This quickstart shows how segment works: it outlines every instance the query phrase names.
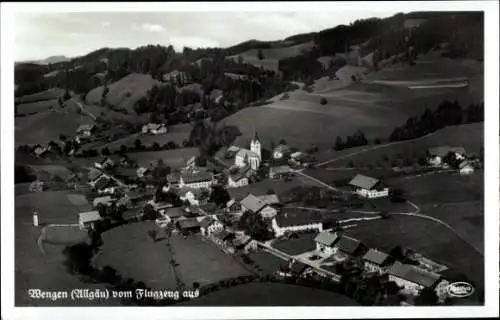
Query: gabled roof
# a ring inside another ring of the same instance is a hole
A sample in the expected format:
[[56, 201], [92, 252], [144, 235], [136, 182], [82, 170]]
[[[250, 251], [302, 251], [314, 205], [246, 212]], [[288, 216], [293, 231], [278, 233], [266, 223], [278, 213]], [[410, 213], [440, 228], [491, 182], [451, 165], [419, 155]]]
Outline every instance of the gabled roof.
[[292, 264], [291, 269], [292, 274], [300, 275], [301, 274], [309, 267], [308, 265], [302, 262], [295, 260], [296, 261]]
[[327, 246], [332, 246], [338, 241], [340, 237], [338, 233], [335, 232], [335, 233], [324, 231], [320, 233], [315, 237], [314, 241], [324, 245]]
[[287, 145], [283, 144], [281, 144], [277, 146], [273, 151], [274, 152], [287, 153], [291, 150], [290, 149]]
[[99, 190], [100, 189], [102, 189], [109, 185], [111, 181], [111, 179], [105, 175], [101, 175], [95, 182], [95, 188]]
[[280, 203], [280, 201], [277, 195], [275, 194], [270, 194], [268, 195], [258, 196], [257, 198], [264, 202], [265, 203], [269, 205], [281, 204]]
[[200, 224], [201, 227], [206, 228], [210, 226], [211, 225], [217, 221], [214, 218], [210, 217], [203, 217], [205, 218], [201, 219]]
[[164, 214], [169, 217], [172, 218], [177, 218], [183, 216], [184, 214], [183, 210], [179, 207], [171, 207], [173, 208], [168, 208], [166, 209]]
[[97, 221], [101, 219], [101, 217], [98, 211], [97, 210], [93, 210], [95, 211], [82, 212], [78, 214], [79, 216], [79, 221], [83, 223], [93, 222]]
[[324, 219], [321, 213], [317, 211], [301, 210], [286, 209], [286, 211], [280, 213], [275, 217], [277, 225], [281, 227], [299, 226], [315, 224], [322, 223]]
[[93, 129], [96, 126], [93, 124], [83, 124], [81, 125], [77, 128], [76, 132], [86, 131], [89, 130], [89, 131]]
[[248, 210], [254, 212], [252, 213], [257, 213], [263, 209], [267, 204], [252, 194], [250, 194], [242, 200], [240, 202], [242, 206]]
[[96, 169], [92, 168], [89, 171], [88, 176], [89, 180], [94, 180], [100, 176], [104, 174], [100, 171]]
[[226, 207], [229, 208], [234, 205], [241, 205], [241, 203], [239, 203], [236, 199], [232, 199], [230, 200], [226, 203]]
[[188, 184], [191, 183], [201, 182], [210, 181], [213, 179], [213, 175], [209, 172], [204, 170], [189, 170], [191, 171], [183, 172], [181, 176], [184, 182]]
[[236, 156], [237, 157], [242, 157], [243, 159], [250, 158], [258, 158], [258, 155], [255, 153], [247, 149], [241, 148], [237, 151]]
[[349, 182], [350, 185], [361, 188], [369, 190], [373, 189], [380, 181], [378, 179], [358, 174]]
[[111, 200], [113, 200], [111, 196], [105, 196], [101, 197], [98, 197], [93, 199], [93, 206], [95, 207], [101, 203], [106, 204], [113, 201]]
[[283, 166], [275, 166], [270, 168], [270, 173], [275, 174], [280, 174], [289, 173], [293, 171], [290, 166], [286, 165], [281, 165]]
[[453, 152], [455, 153], [462, 154], [462, 155], [466, 153], [464, 148], [462, 147], [461, 147], [439, 146], [441, 147], [429, 148], [428, 153], [432, 156], [438, 156], [442, 157], [446, 156], [449, 152]]
[[368, 252], [363, 256], [363, 260], [379, 265], [383, 265], [391, 257], [387, 254], [372, 248], [368, 250]]
[[193, 218], [186, 218], [188, 219], [179, 220], [178, 222], [179, 228], [184, 229], [195, 228], [200, 227], [200, 224], [197, 219]]
[[396, 262], [390, 269], [388, 273], [399, 278], [421, 285], [425, 287], [432, 287], [441, 277], [440, 275], [432, 272], [427, 271], [412, 265], [404, 264], [400, 262]]
[[359, 240], [343, 235], [344, 236], [341, 236], [336, 245], [337, 248], [342, 251], [348, 254], [352, 255], [360, 248], [362, 244]]

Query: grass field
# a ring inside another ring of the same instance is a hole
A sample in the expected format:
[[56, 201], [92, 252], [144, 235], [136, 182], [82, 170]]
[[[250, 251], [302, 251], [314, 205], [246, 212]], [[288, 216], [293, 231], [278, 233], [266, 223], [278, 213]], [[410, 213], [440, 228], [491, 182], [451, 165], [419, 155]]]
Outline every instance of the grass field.
[[354, 237], [362, 241], [371, 247], [378, 248], [387, 252], [397, 245], [410, 248], [432, 259], [464, 274], [481, 287], [484, 285], [484, 257], [450, 230], [436, 222], [417, 217], [403, 216], [393, 216], [389, 219], [368, 221], [359, 224], [357, 228], [349, 228], [348, 233]]
[[36, 172], [34, 173], [42, 172], [47, 173], [52, 176], [57, 176], [63, 179], [65, 179], [69, 178], [72, 174], [72, 173], [67, 167], [60, 165], [31, 165], [33, 166], [29, 166]]
[[183, 148], [181, 149], [164, 150], [162, 151], [140, 152], [130, 153], [128, 154], [129, 158], [137, 162], [141, 166], [148, 167], [152, 164], [155, 165], [159, 159], [162, 159], [166, 165], [172, 168], [177, 168], [183, 166], [190, 157], [199, 155], [199, 150], [196, 148]]
[[85, 243], [90, 244], [91, 239], [86, 231], [81, 230], [76, 226], [52, 226], [50, 227], [46, 227], [42, 229], [41, 236], [41, 240], [45, 243], [56, 245], [67, 245], [65, 246], [73, 245], [81, 243]]
[[178, 269], [180, 277], [185, 285], [191, 286], [195, 281], [203, 285], [215, 282], [221, 280], [250, 274], [247, 270], [232, 257], [221, 251], [214, 243], [197, 236], [190, 236], [185, 239], [180, 235], [175, 235], [172, 240], [172, 244], [175, 257], [175, 261], [179, 264]]
[[[331, 149], [315, 154], [319, 161], [324, 161], [337, 158], [344, 158], [332, 162], [327, 166], [338, 167], [346, 167], [349, 162], [353, 161], [355, 167], [362, 167], [368, 165], [373, 165], [380, 164], [384, 165], [389, 164], [400, 155], [407, 156], [414, 160], [418, 160], [418, 156], [424, 155], [427, 149], [439, 146], [463, 146], [468, 153], [479, 153], [480, 148], [484, 146], [484, 123], [474, 123], [448, 127], [442, 129], [422, 138], [384, 145], [370, 145], [361, 147], [351, 148], [339, 151]], [[388, 161], [384, 160], [384, 156], [388, 156]], [[346, 156], [350, 154], [355, 154], [351, 156]]]
[[[160, 82], [154, 79], [149, 75], [133, 73], [108, 86], [109, 91], [106, 97], [106, 101], [114, 106], [126, 109], [129, 113], [132, 113], [135, 102], [141, 98], [146, 96], [148, 90]], [[90, 104], [100, 104], [100, 103], [104, 86], [100, 86], [90, 91], [87, 95], [86, 102]]]
[[30, 103], [39, 101], [54, 100], [58, 98], [63, 96], [65, 90], [54, 88], [52, 89], [51, 89], [36, 93], [28, 95], [23, 96], [15, 99], [16, 102], [25, 103]]
[[[45, 255], [41, 251], [36, 243], [42, 229], [32, 226], [32, 208], [38, 208], [40, 223], [76, 223], [76, 212], [89, 208], [85, 206], [74, 206], [69, 203], [65, 192], [45, 192], [36, 194], [27, 194], [16, 196], [15, 207], [15, 287], [15, 306], [64, 306], [77, 305], [82, 306], [86, 305], [115, 304], [115, 302], [99, 300], [90, 301], [84, 300], [76, 302], [70, 299], [54, 301], [43, 299], [31, 299], [28, 295], [28, 289], [37, 288], [51, 291], [66, 290], [70, 291], [75, 288], [85, 288], [92, 289], [97, 288], [104, 289], [101, 285], [82, 282], [77, 277], [67, 273], [63, 264], [64, 258], [62, 254], [64, 246], [58, 245], [44, 244]], [[71, 230], [71, 234], [66, 233], [74, 238], [74, 230]], [[51, 233], [47, 235], [52, 239], [55, 234]]]
[[58, 103], [57, 100], [41, 100], [43, 101], [38, 101], [34, 102], [26, 103], [19, 104], [16, 108], [17, 108], [17, 115], [29, 115], [34, 114], [40, 112], [46, 111], [53, 107], [58, 107]]
[[296, 255], [316, 249], [315, 248], [315, 244], [314, 239], [318, 233], [314, 232], [309, 232], [311, 233], [306, 233], [300, 234], [298, 238], [286, 239], [281, 239], [274, 242], [272, 246], [277, 249], [291, 255]]
[[22, 144], [45, 144], [52, 140], [57, 141], [62, 133], [67, 136], [74, 136], [79, 125], [87, 123], [93, 123], [93, 119], [85, 115], [80, 115], [70, 110], [64, 109], [56, 112], [48, 111], [44, 111], [30, 116], [18, 118], [15, 119], [15, 143], [16, 147]]
[[257, 265], [267, 274], [273, 274], [278, 271], [281, 266], [287, 262], [265, 251], [259, 250], [261, 251], [255, 251], [250, 253], [249, 256], [255, 263]]
[[305, 287], [296, 285], [273, 283], [251, 283], [219, 291], [181, 304], [181, 306], [357, 306], [356, 302], [346, 297], [330, 291]]
[[159, 229], [153, 222], [142, 222], [140, 223], [132, 223], [115, 228], [106, 232], [102, 235], [103, 243], [100, 253], [94, 257], [93, 264], [97, 267], [103, 267], [107, 265], [114, 268], [124, 277], [132, 278], [137, 281], [142, 281], [149, 287], [153, 289], [162, 289], [167, 290], [176, 288], [176, 284], [175, 277], [170, 264], [171, 257], [164, 241], [155, 242], [148, 236], [148, 231]]

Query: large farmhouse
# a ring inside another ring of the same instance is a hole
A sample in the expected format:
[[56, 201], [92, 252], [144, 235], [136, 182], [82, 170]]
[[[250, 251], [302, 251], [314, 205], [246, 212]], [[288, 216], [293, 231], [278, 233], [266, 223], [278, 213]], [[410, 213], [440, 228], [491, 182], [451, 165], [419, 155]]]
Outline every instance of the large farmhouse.
[[94, 210], [95, 211], [83, 212], [79, 213], [78, 216], [78, 222], [80, 229], [84, 230], [89, 229], [94, 229], [95, 227], [95, 223], [101, 220], [101, 217], [98, 211]]
[[375, 249], [369, 249], [362, 258], [363, 260], [365, 270], [370, 272], [385, 273], [392, 264], [394, 262], [394, 258], [387, 254]]
[[252, 194], [250, 194], [240, 202], [243, 210], [242, 212], [249, 211], [255, 214], [260, 214], [264, 218], [273, 218], [277, 214], [277, 210], [258, 198]]
[[389, 188], [385, 185], [379, 180], [375, 178], [369, 177], [359, 174], [358, 173], [349, 183], [349, 185], [355, 188], [356, 193], [363, 197], [370, 198], [376, 198], [387, 197], [389, 194]]
[[208, 188], [212, 186], [215, 182], [213, 174], [207, 171], [203, 170], [192, 169], [184, 172], [181, 174], [179, 182], [179, 188], [183, 188], [187, 187], [196, 189], [199, 188]]
[[283, 235], [288, 232], [297, 232], [309, 230], [315, 230], [321, 232], [323, 229], [323, 221], [324, 219], [320, 212], [315, 211], [299, 210], [293, 210], [289, 209], [277, 215], [273, 218], [272, 223], [272, 228], [277, 238]]
[[427, 288], [434, 289], [439, 282], [441, 277], [440, 275], [432, 272], [427, 271], [412, 265], [404, 264], [400, 262], [396, 262], [388, 271], [389, 277], [389, 281], [393, 281], [399, 286], [404, 288], [404, 290], [414, 295], [418, 295], [422, 289]]

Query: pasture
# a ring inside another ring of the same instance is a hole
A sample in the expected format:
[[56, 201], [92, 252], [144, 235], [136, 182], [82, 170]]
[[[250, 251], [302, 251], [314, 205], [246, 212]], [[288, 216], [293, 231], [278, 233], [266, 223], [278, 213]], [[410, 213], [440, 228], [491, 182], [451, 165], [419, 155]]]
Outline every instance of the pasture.
[[[132, 73], [108, 86], [109, 91], [106, 97], [106, 101], [112, 105], [121, 108], [125, 108], [130, 113], [134, 112], [133, 111], [134, 104], [140, 99], [147, 96], [147, 92], [155, 85], [160, 83], [149, 75]], [[86, 97], [86, 102], [90, 104], [100, 104], [104, 87], [101, 86], [89, 91]]]
[[67, 167], [60, 165], [31, 165], [33, 166], [29, 166], [34, 170], [35, 174], [44, 173], [49, 175], [50, 176], [56, 176], [64, 180], [69, 178], [72, 174], [72, 173]]
[[209, 240], [204, 239], [196, 235], [185, 238], [178, 234], [173, 236], [171, 241], [175, 260], [178, 265], [177, 270], [182, 281], [187, 287], [191, 286], [194, 282], [198, 282], [201, 286], [222, 280], [250, 274], [243, 266], [232, 257], [221, 250], [213, 243]]
[[436, 222], [418, 217], [395, 215], [388, 219], [366, 221], [359, 223], [357, 227], [348, 229], [349, 235], [353, 236], [371, 247], [387, 252], [396, 246], [408, 247], [439, 263], [443, 264], [459, 273], [463, 273], [473, 281], [481, 288], [484, 284], [484, 256], [446, 227]]
[[27, 103], [23, 103], [16, 106], [16, 116], [25, 116], [34, 114], [40, 112], [46, 111], [52, 108], [55, 108], [59, 106], [57, 100], [41, 100], [43, 101], [39, 101]]
[[[36, 207], [39, 211], [39, 219], [41, 224], [52, 223], [76, 223], [76, 213], [90, 208], [86, 206], [75, 206], [70, 203], [65, 192], [44, 192], [35, 194], [25, 194], [15, 197], [14, 230], [15, 241], [14, 245], [15, 263], [15, 306], [74, 306], [75, 302], [70, 299], [53, 301], [46, 299], [31, 299], [28, 295], [28, 290], [32, 288], [38, 288], [51, 291], [66, 290], [70, 291], [75, 288], [90, 289], [98, 288], [103, 289], [102, 285], [85, 282], [67, 272], [64, 266], [63, 247], [60, 239], [66, 240], [65, 244], [69, 244], [68, 240], [80, 241], [75, 236], [75, 230], [65, 229], [51, 230], [45, 234], [48, 240], [59, 243], [59, 245], [44, 243], [43, 248], [46, 253], [42, 253], [37, 243], [42, 229], [32, 226], [32, 209]], [[115, 304], [115, 302], [97, 300], [91, 301], [83, 300], [78, 302], [79, 305], [86, 305]], [[83, 235], [78, 232], [79, 236]]]
[[389, 165], [395, 159], [406, 157], [416, 162], [419, 156], [425, 155], [427, 149], [440, 146], [460, 146], [464, 147], [467, 153], [479, 153], [480, 148], [484, 146], [484, 123], [474, 123], [472, 124], [466, 124], [444, 128], [421, 138], [398, 142], [379, 145], [370, 145], [336, 151], [332, 149], [315, 154], [319, 161], [327, 161], [333, 159], [339, 159], [329, 163], [328, 166], [339, 168], [346, 167], [352, 161], [355, 168], [378, 164]]
[[330, 291], [296, 285], [277, 283], [264, 282], [246, 284], [218, 291], [180, 304], [180, 306], [357, 306], [356, 302], [345, 296]]
[[128, 157], [137, 163], [139, 166], [148, 167], [152, 164], [155, 165], [158, 160], [162, 159], [165, 165], [169, 166], [172, 168], [178, 168], [185, 165], [187, 160], [193, 156], [199, 155], [199, 150], [196, 148], [183, 148], [181, 149], [175, 149], [159, 151], [153, 151], [129, 153]]

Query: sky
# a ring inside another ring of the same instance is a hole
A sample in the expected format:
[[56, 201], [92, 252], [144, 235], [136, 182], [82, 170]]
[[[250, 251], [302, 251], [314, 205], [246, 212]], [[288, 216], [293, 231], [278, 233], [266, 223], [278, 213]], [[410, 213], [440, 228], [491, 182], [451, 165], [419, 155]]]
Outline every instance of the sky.
[[305, 12], [185, 12], [94, 12], [48, 13], [18, 12], [14, 15], [15, 29], [14, 44], [16, 61], [37, 60], [58, 55], [70, 57], [80, 56], [103, 47], [115, 48], [120, 47], [135, 48], [142, 45], [155, 44], [167, 46], [171, 44], [177, 50], [182, 50], [183, 46], [193, 47], [227, 47], [250, 39], [265, 40], [279, 40], [295, 34], [318, 31], [341, 24], [347, 24], [358, 19], [373, 17], [389, 17], [398, 12], [344, 11], [336, 13], [331, 11]]

